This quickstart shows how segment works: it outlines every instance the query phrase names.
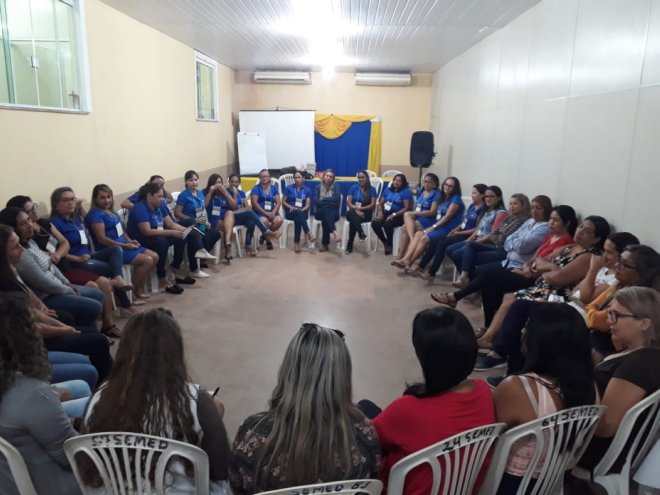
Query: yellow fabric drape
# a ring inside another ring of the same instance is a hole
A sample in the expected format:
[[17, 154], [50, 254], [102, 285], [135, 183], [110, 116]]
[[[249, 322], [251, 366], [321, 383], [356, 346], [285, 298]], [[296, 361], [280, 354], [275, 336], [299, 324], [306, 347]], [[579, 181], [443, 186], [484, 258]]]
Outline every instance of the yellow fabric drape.
[[349, 115], [321, 114], [315, 114], [315, 131], [327, 139], [336, 139], [342, 136], [350, 127], [353, 122], [363, 122], [371, 120], [370, 142], [369, 146], [368, 165], [368, 169], [378, 174], [380, 171], [381, 147], [381, 123], [380, 119], [373, 116]]

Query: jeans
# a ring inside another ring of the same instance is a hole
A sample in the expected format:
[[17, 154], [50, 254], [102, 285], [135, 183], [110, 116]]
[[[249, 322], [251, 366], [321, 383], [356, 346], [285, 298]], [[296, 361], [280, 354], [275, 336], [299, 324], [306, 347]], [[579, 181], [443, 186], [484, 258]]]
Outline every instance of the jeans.
[[348, 210], [346, 214], [346, 219], [349, 223], [349, 234], [347, 242], [347, 250], [352, 250], [355, 236], [358, 232], [362, 237], [365, 235], [362, 227], [362, 223], [370, 222], [372, 218], [372, 212], [371, 210], [363, 212], [365, 216], [361, 217], [353, 210]]
[[90, 388], [86, 382], [81, 380], [73, 380], [54, 384], [55, 387], [66, 390], [71, 397], [67, 400], [62, 402], [62, 407], [69, 418], [82, 418], [84, 415], [85, 409], [92, 394]]
[[467, 272], [472, 279], [475, 274], [476, 265], [478, 265], [500, 261], [506, 259], [506, 253], [503, 249], [492, 244], [481, 243], [474, 241], [469, 241], [465, 243], [460, 251], [453, 251], [450, 255], [456, 266], [462, 272]]
[[329, 206], [321, 205], [316, 208], [314, 215], [317, 220], [321, 221], [322, 229], [322, 245], [327, 247], [330, 243], [330, 234], [336, 231], [335, 223], [339, 220], [339, 214], [337, 206]]
[[57, 352], [48, 352], [48, 359], [51, 365], [51, 382], [64, 382], [77, 379], [85, 381], [88, 385], [90, 389], [94, 389], [98, 381], [98, 373], [87, 356], [80, 354], [65, 352]]
[[171, 267], [177, 270], [179, 269], [183, 260], [184, 250], [187, 245], [187, 251], [190, 271], [195, 271], [199, 269], [198, 261], [195, 257], [195, 253], [204, 247], [201, 238], [201, 234], [193, 229], [185, 239], [181, 239], [168, 236], [161, 235], [149, 237], [145, 237], [142, 242], [143, 246], [154, 251], [158, 254], [159, 258], [156, 269], [158, 277], [162, 279], [167, 277], [166, 267], [167, 257], [169, 247], [173, 245], [174, 251]]
[[98, 374], [98, 382], [103, 381], [109, 372], [112, 366], [113, 360], [109, 352], [109, 347], [108, 342], [105, 336], [93, 328], [81, 326], [76, 326], [76, 329], [80, 331], [80, 334], [56, 336], [44, 338], [44, 345], [48, 351], [60, 351], [71, 353], [82, 354], [89, 357], [91, 364], [95, 367]]
[[234, 212], [235, 226], [245, 226], [246, 228], [245, 246], [247, 249], [251, 245], [255, 227], [259, 229], [263, 235], [268, 230], [259, 217], [253, 210], [243, 210], [238, 212]]
[[[202, 243], [204, 247], [207, 251], [211, 252], [217, 242], [221, 237], [221, 233], [214, 228], [208, 228], [203, 231], [204, 235], [202, 237]], [[182, 220], [178, 221], [179, 224], [186, 227], [196, 224], [194, 217]]]
[[442, 237], [432, 242], [427, 248], [422, 258], [419, 263], [420, 268], [424, 269], [427, 264], [432, 260], [429, 270], [430, 275], [435, 276], [444, 259], [447, 249], [451, 246], [459, 243], [464, 242], [464, 238], [459, 236], [454, 236], [450, 237]]
[[301, 236], [301, 231], [304, 231], [306, 235], [309, 231], [308, 221], [308, 211], [295, 210], [297, 211], [288, 211], [284, 214], [286, 219], [294, 222], [294, 243], [299, 245]]
[[65, 294], [49, 295], [43, 299], [44, 304], [51, 309], [65, 311], [72, 314], [75, 318], [76, 324], [86, 326], [93, 326], [95, 322], [101, 315], [103, 298], [103, 293], [97, 289], [80, 286], [76, 287], [80, 291], [80, 295], [72, 294]]
[[403, 215], [398, 215], [388, 220], [391, 216], [391, 214], [385, 216], [382, 220], [372, 220], [372, 229], [384, 246], [391, 248], [393, 244], [393, 235], [394, 229], [403, 225]]
[[84, 263], [71, 263], [72, 267], [80, 268], [106, 277], [113, 278], [122, 275], [123, 257], [123, 252], [121, 248], [117, 246], [110, 246], [91, 253], [91, 258]]
[[521, 350], [521, 341], [522, 331], [525, 326], [531, 311], [535, 304], [543, 304], [527, 300], [517, 300], [510, 308], [502, 324], [502, 328], [493, 341], [493, 350], [502, 356], [508, 358], [508, 369], [507, 374], [514, 374], [519, 372], [523, 369], [524, 363], [524, 356]]

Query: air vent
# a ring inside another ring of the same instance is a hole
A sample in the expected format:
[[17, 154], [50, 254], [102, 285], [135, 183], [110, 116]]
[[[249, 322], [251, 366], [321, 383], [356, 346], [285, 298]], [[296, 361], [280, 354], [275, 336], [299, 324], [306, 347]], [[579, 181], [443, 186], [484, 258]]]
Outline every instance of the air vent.
[[355, 85], [378, 86], [406, 86], [410, 85], [412, 81], [412, 77], [410, 73], [391, 72], [393, 73], [385, 72], [356, 72], [355, 77]]
[[300, 85], [307, 84], [311, 84], [310, 72], [275, 71], [256, 71], [254, 74], [254, 82], [262, 84], [295, 84]]

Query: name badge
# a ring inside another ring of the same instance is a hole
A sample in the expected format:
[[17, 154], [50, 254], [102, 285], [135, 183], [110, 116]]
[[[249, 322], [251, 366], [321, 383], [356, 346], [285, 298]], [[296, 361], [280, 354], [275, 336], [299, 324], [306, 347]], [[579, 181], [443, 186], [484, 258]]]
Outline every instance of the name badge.
[[87, 235], [86, 234], [83, 228], [79, 230], [80, 241], [82, 245], [87, 245], [88, 243]]
[[220, 216], [221, 214], [221, 207], [219, 206], [213, 206], [212, 211], [212, 216]]
[[299, 208], [303, 206], [303, 199], [299, 198], [296, 198], [295, 203], [295, 207], [299, 207]]
[[123, 229], [120, 221], [116, 225], [117, 236], [120, 237], [123, 235]]
[[359, 202], [355, 202], [354, 205], [354, 206], [359, 208], [360, 207], [362, 206], [362, 203], [358, 201]]
[[162, 230], [160, 231], [164, 230], [163, 225], [163, 223], [162, 222], [157, 224], [157, 230]]
[[206, 213], [205, 209], [201, 208], [196, 210], [196, 218], [206, 218]]
[[270, 201], [265, 201], [264, 204], [264, 209], [267, 211], [271, 211], [273, 207], [272, 202]]
[[58, 243], [57, 239], [54, 236], [50, 235], [49, 238], [46, 248], [46, 251], [50, 253], [55, 253]]
[[440, 220], [442, 217], [443, 216], [442, 213], [438, 212], [436, 216], [436, 220]]
[[422, 210], [422, 206], [421, 204], [417, 204], [415, 210], [417, 212], [421, 212]]
[[391, 210], [392, 206], [392, 202], [388, 201], [384, 203], [384, 210], [388, 212]]

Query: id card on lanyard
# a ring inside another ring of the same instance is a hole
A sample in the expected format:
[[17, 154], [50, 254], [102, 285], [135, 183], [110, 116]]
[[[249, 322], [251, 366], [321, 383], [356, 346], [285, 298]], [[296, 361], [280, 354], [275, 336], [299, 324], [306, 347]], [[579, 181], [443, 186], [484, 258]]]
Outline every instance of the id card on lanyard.
[[88, 241], [86, 233], [84, 229], [85, 228], [79, 228], [78, 231], [80, 237], [80, 241], [82, 245], [88, 245]]
[[58, 241], [57, 240], [54, 236], [50, 235], [49, 238], [46, 248], [46, 251], [50, 253], [55, 253], [58, 245]]
[[156, 229], [161, 231], [164, 230], [164, 221], [161, 213], [159, 209], [158, 211], [157, 211], [153, 213], [153, 217], [156, 221]]

